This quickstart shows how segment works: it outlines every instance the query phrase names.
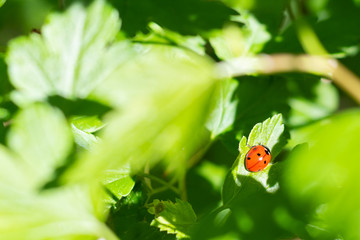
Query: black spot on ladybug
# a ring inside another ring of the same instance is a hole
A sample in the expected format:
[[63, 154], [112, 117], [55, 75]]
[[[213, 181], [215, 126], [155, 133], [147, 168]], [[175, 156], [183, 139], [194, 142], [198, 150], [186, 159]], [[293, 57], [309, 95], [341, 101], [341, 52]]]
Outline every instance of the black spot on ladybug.
[[266, 164], [266, 160], [265, 159], [264, 164]]
[[266, 147], [265, 148], [265, 152], [268, 156], [269, 155], [271, 154], [269, 149]]
[[259, 153], [257, 153], [257, 156], [261, 156], [261, 154]]
[[250, 160], [252, 158], [248, 157], [247, 160]]

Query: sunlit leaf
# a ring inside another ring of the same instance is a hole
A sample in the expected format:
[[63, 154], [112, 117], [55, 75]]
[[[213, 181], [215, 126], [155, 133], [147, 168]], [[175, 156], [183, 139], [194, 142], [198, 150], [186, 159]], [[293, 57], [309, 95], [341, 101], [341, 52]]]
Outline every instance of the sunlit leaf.
[[71, 126], [74, 137], [75, 142], [80, 146], [88, 150], [89, 150], [94, 147], [94, 145], [100, 141], [100, 138], [94, 135], [93, 133], [104, 127], [104, 125], [100, 119], [98, 117], [94, 116], [89, 117], [83, 116], [78, 116], [71, 119]]
[[63, 14], [53, 14], [48, 17], [47, 23], [42, 29], [40, 34], [34, 33], [27, 37], [20, 37], [10, 42], [7, 61], [9, 68], [10, 80], [17, 90], [14, 94], [14, 98], [18, 104], [25, 104], [32, 101], [43, 100], [48, 96], [57, 94], [70, 99], [87, 97], [89, 93], [127, 59], [129, 55], [129, 50], [126, 43], [116, 43], [109, 47], [109, 43], [114, 40], [115, 36], [119, 30], [120, 22], [117, 12], [103, 1], [97, 0], [86, 11], [81, 5], [76, 4]]
[[101, 100], [122, 110], [118, 112], [113, 112], [104, 119], [107, 125], [102, 134], [103, 141], [91, 154], [85, 155], [83, 159], [76, 164], [71, 172], [72, 178], [85, 177], [101, 173], [101, 169], [105, 170], [110, 166], [117, 168], [129, 163], [133, 172], [141, 169], [146, 162], [154, 163], [162, 159], [167, 166], [170, 172], [182, 172], [185, 166], [184, 162], [192, 155], [205, 138], [204, 123], [207, 113], [207, 105], [214, 83], [211, 66], [207, 60], [188, 51], [172, 47], [141, 45], [136, 46], [143, 52], [137, 58], [125, 65], [112, 75], [112, 78], [105, 82], [92, 94], [92, 98]]
[[55, 168], [61, 166], [64, 162], [67, 155], [72, 146], [72, 136], [66, 120], [60, 111], [56, 110], [45, 104], [35, 104], [23, 110], [14, 118], [11, 127], [8, 137], [8, 144], [11, 150], [19, 156], [24, 168], [24, 173], [28, 178], [27, 183], [31, 183], [35, 189], [39, 187], [52, 177]]
[[107, 170], [103, 176], [102, 177], [101, 181], [104, 185], [113, 195], [119, 199], [120, 199], [124, 196], [126, 196], [130, 193], [133, 188], [135, 184], [134, 180], [131, 178], [129, 169], [123, 168], [124, 169], [114, 170]]
[[72, 123], [71, 127], [74, 137], [74, 141], [80, 146], [88, 150], [92, 149], [94, 146], [100, 139], [91, 133], [86, 132], [79, 129], [73, 124]]
[[195, 224], [197, 219], [196, 215], [193, 210], [191, 206], [188, 202], [183, 201], [179, 199], [176, 199], [176, 202], [157, 200], [156, 198], [153, 202], [148, 210], [150, 213], [155, 215], [155, 218], [150, 225], [158, 227], [161, 231], [165, 231], [171, 234], [176, 234], [177, 238], [181, 239], [184, 238], [188, 238], [188, 232], [191, 226]]
[[148, 27], [150, 31], [149, 34], [145, 34], [139, 33], [134, 37], [134, 40], [139, 42], [146, 43], [151, 43], [166, 44], [180, 47], [181, 48], [186, 48], [195, 52], [201, 55], [205, 55], [205, 40], [199, 36], [183, 36], [176, 32], [163, 28], [154, 22], [150, 22]]
[[233, 79], [226, 79], [218, 83], [217, 87], [213, 96], [212, 104], [209, 117], [208, 117], [206, 125], [211, 132], [211, 137], [214, 138], [229, 129], [232, 125], [235, 119], [235, 116], [237, 104], [237, 100], [233, 99], [234, 92], [239, 84]]
[[250, 172], [245, 169], [245, 156], [252, 146], [261, 144], [266, 146], [270, 149], [272, 157], [271, 161], [273, 162], [281, 147], [285, 145], [287, 139], [281, 138], [281, 137], [284, 132], [284, 126], [281, 114], [277, 114], [261, 123], [255, 125], [249, 135], [248, 140], [244, 135], [239, 144], [239, 149], [240, 153], [231, 171], [226, 178], [223, 189], [223, 200], [225, 204], [227, 204], [237, 198], [241, 192], [243, 192], [245, 188], [251, 188], [252, 186], [248, 186], [246, 182], [241, 182], [240, 178], [248, 176], [258, 182], [269, 192], [275, 191], [278, 187], [278, 185], [272, 185], [268, 183], [269, 174], [272, 164], [268, 165], [265, 169], [259, 172]]
[[235, 22], [239, 23], [243, 26], [232, 25], [224, 27], [222, 30], [215, 33], [213, 35], [210, 39], [210, 42], [216, 54], [219, 58], [223, 60], [227, 60], [232, 58], [255, 54], [261, 51], [266, 43], [271, 39], [271, 35], [268, 32], [264, 24], [261, 24], [250, 12], [242, 11], [238, 11], [242, 14], [235, 16], [231, 19]]
[[92, 133], [97, 131], [104, 127], [104, 125], [102, 121], [96, 116], [89, 116], [91, 117], [83, 116], [79, 116], [71, 119], [71, 123], [77, 128], [85, 132]]
[[81, 188], [77, 187], [70, 187], [54, 190], [49, 190], [44, 192], [39, 195], [20, 192], [16, 194], [12, 193], [11, 198], [4, 198], [4, 189], [0, 188], [0, 192], [2, 196], [0, 203], [0, 238], [4, 239], [21, 240], [25, 239], [34, 240], [59, 239], [69, 240], [78, 239], [85, 235], [96, 237], [103, 237], [107, 239], [116, 240], [117, 238], [103, 223], [94, 216], [94, 207], [88, 192]]
[[243, 34], [245, 38], [244, 45], [244, 50], [243, 55], [247, 55], [257, 53], [261, 51], [266, 43], [271, 39], [271, 36], [267, 29], [265, 25], [259, 22], [259, 21], [254, 15], [250, 13], [245, 11], [243, 13], [242, 10], [240, 16], [235, 16], [237, 17], [232, 19], [235, 20], [239, 22], [244, 24], [244, 27], [242, 29]]
[[343, 235], [344, 239], [351, 238], [355, 239], [360, 237], [358, 225], [360, 218], [358, 213], [360, 197], [359, 192], [354, 190], [359, 188], [359, 181], [358, 168], [360, 167], [358, 159], [355, 154], [358, 144], [357, 138], [360, 133], [359, 123], [360, 115], [359, 111], [355, 110], [321, 121], [313, 125], [308, 126], [308, 135], [304, 135], [303, 139], [309, 142], [308, 148], [302, 149], [291, 155], [287, 161], [284, 183], [289, 194], [292, 198], [292, 201], [298, 206], [309, 206], [313, 211], [313, 222], [318, 221], [320, 216], [326, 231], [334, 233], [339, 232]]
[[72, 146], [72, 136], [68, 124], [60, 111], [45, 104], [38, 103], [23, 109], [13, 120], [8, 137], [10, 150], [0, 145], [0, 177], [1, 181], [0, 188], [0, 216], [0, 238], [17, 240], [28, 239], [38, 240], [53, 239], [74, 239], [84, 235], [117, 239], [102, 222], [105, 213], [101, 201], [103, 193], [97, 185], [92, 186], [84, 185], [63, 186], [46, 190], [42, 189], [46, 183], [52, 179], [56, 169], [64, 163], [68, 153]]

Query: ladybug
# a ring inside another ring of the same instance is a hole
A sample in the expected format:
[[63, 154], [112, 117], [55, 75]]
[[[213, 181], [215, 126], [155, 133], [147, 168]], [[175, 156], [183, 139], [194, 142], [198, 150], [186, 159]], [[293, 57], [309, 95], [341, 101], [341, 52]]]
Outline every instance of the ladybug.
[[269, 163], [271, 159], [271, 153], [269, 149], [266, 146], [262, 145], [256, 145], [251, 147], [251, 148], [246, 155], [245, 160], [245, 169], [251, 172], [258, 172], [266, 168], [266, 167]]

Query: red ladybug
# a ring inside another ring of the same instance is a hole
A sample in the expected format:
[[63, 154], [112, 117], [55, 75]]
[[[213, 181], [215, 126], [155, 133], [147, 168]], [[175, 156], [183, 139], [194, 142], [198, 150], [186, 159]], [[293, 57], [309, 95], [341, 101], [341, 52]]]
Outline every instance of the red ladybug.
[[252, 146], [251, 148], [246, 155], [245, 160], [245, 169], [251, 172], [258, 172], [266, 168], [266, 167], [269, 163], [271, 159], [271, 153], [269, 149], [266, 146], [262, 145], [255, 145], [257, 146]]

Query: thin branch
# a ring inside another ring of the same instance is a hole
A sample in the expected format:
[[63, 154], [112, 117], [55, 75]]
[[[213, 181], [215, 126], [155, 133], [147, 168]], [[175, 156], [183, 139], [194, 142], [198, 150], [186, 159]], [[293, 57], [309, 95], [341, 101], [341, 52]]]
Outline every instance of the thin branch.
[[200, 148], [189, 160], [186, 165], [187, 167], [187, 169], [189, 169], [191, 168], [199, 162], [203, 158], [205, 154], [211, 146], [214, 141], [214, 138], [211, 138], [206, 145]]
[[186, 171], [184, 171], [180, 179], [179, 180], [179, 188], [180, 190], [181, 198], [183, 201], [187, 201], [187, 196], [186, 179]]
[[167, 188], [170, 189], [176, 193], [179, 193], [179, 190], [169, 183], [157, 177], [150, 174], [142, 173], [144, 174], [139, 174], [137, 175], [144, 178], [148, 178], [159, 183], [163, 185]]
[[343, 65], [335, 59], [325, 57], [309, 55], [276, 54], [275, 54], [273, 55], [260, 55], [252, 57], [242, 57], [223, 62], [218, 63], [216, 67], [216, 73], [219, 78], [223, 78], [247, 75], [256, 74], [271, 74], [285, 72], [300, 72], [309, 73], [325, 77], [331, 79], [358, 103], [360, 104], [360, 79]]
[[[149, 161], [147, 161], [144, 168], [144, 174], [150, 175], [150, 165]], [[148, 187], [151, 190], [153, 190], [151, 183], [151, 179], [149, 178], [144, 178], [144, 182]]]

